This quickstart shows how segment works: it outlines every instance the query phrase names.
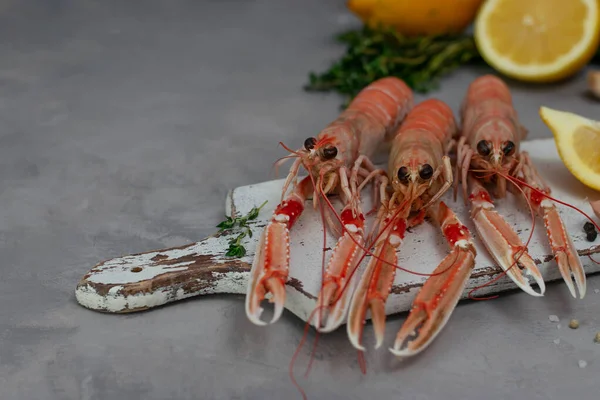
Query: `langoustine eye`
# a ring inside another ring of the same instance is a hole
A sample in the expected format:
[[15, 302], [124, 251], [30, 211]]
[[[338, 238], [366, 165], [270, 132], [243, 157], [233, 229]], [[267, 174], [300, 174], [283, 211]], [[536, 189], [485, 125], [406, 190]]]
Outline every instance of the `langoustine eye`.
[[427, 180], [431, 178], [434, 172], [432, 167], [428, 164], [424, 164], [421, 168], [419, 172], [419, 176], [424, 180]]
[[482, 156], [488, 156], [491, 152], [492, 149], [489, 142], [485, 140], [482, 140], [478, 142], [477, 147], [477, 152]]
[[333, 146], [331, 146], [323, 148], [322, 154], [323, 158], [327, 160], [332, 159], [336, 157], [338, 152], [337, 148]]
[[503, 152], [505, 156], [509, 156], [515, 153], [515, 144], [511, 141], [507, 141], [504, 146], [503, 148]]
[[316, 138], [312, 137], [310, 137], [306, 139], [304, 143], [304, 146], [306, 150], [312, 150], [315, 146], [317, 142]]
[[399, 168], [397, 175], [399, 180], [403, 183], [407, 183], [410, 175], [410, 173], [407, 167], [403, 166], [404, 167]]

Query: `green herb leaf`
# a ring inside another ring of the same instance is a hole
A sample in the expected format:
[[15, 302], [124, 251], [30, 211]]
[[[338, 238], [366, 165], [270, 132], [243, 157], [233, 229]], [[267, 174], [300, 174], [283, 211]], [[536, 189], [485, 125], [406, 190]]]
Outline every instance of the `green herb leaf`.
[[309, 72], [309, 83], [303, 88], [307, 91], [335, 91], [345, 96], [344, 107], [365, 87], [377, 80], [387, 76], [395, 76], [405, 81], [407, 85], [417, 92], [425, 93], [437, 88], [440, 79], [462, 65], [484, 63], [477, 50], [472, 36], [463, 34], [423, 36], [419, 37], [405, 37], [392, 28], [370, 28], [365, 26], [361, 29], [345, 32], [336, 36], [337, 41], [346, 45], [346, 53], [325, 72], [318, 74], [313, 72]]
[[243, 257], [246, 253], [246, 251], [244, 247], [240, 245], [234, 245], [229, 247], [228, 251], [226, 252], [226, 256], [231, 257], [237, 257], [235, 258]]
[[261, 209], [262, 209], [267, 202], [268, 201], [264, 201], [257, 209], [257, 207], [253, 207], [248, 214], [246, 218], [248, 220], [253, 220], [257, 218]]
[[267, 204], [267, 200], [258, 207], [253, 207], [246, 216], [231, 218], [233, 217], [228, 217], [216, 226], [221, 229], [218, 232], [237, 229], [243, 231], [233, 238], [228, 241], [229, 245], [228, 249], [225, 255], [229, 257], [242, 257], [246, 254], [246, 250], [240, 243], [242, 239], [246, 236], [252, 237], [252, 232], [250, 228], [247, 224], [248, 220], [253, 220], [257, 218], [261, 209]]
[[235, 222], [231, 217], [227, 217], [227, 219], [218, 224], [216, 227], [220, 228], [220, 232], [221, 231], [233, 228], [235, 224]]

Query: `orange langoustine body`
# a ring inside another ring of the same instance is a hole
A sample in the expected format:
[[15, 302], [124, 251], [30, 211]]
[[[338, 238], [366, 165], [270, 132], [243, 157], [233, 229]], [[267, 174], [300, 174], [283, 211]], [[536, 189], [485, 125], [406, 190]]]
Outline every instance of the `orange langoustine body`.
[[[260, 304], [267, 293], [273, 294], [274, 314], [271, 323], [276, 322], [282, 313], [285, 297], [285, 284], [288, 278], [289, 262], [290, 230], [303, 211], [306, 199], [312, 192], [314, 207], [329, 194], [339, 193], [345, 207], [337, 219], [342, 222], [342, 232], [336, 227], [329, 214], [324, 215], [329, 226], [339, 237], [327, 266], [318, 303], [327, 306], [331, 303], [335, 303], [327, 316], [315, 318], [314, 323], [320, 331], [331, 331], [343, 323], [352, 289], [347, 279], [354, 275], [347, 270], [358, 260], [359, 249], [365, 249], [364, 218], [360, 205], [360, 190], [369, 181], [382, 183], [385, 172], [376, 168], [370, 159], [391, 136], [413, 105], [413, 94], [409, 87], [398, 78], [388, 77], [374, 82], [361, 91], [341, 114], [315, 137], [307, 137], [302, 148], [291, 152], [290, 157], [295, 158], [283, 187], [281, 203], [277, 206], [259, 241], [251, 271], [246, 300], [246, 315], [256, 325], [266, 325], [260, 318], [262, 311]], [[308, 176], [295, 183], [301, 166], [308, 171]], [[285, 194], [294, 180], [290, 194]]]
[[393, 140], [388, 167], [388, 176], [391, 180], [392, 195], [385, 193], [376, 223], [379, 227], [379, 234], [375, 242], [375, 252], [362, 276], [351, 302], [347, 327], [351, 343], [358, 349], [364, 351], [361, 341], [366, 312], [370, 309], [376, 340], [376, 349], [382, 345], [385, 326], [385, 304], [396, 274], [397, 252], [404, 238], [407, 227], [422, 223], [427, 212], [438, 223], [444, 236], [451, 247], [451, 251], [430, 276], [414, 300], [412, 310], [397, 336], [391, 352], [398, 356], [409, 356], [417, 354], [429, 345], [445, 325], [457, 304], [475, 264], [476, 251], [469, 231], [446, 204], [438, 199], [452, 187], [453, 175], [448, 154], [455, 143], [456, 125], [452, 110], [441, 100], [429, 99], [415, 106], [397, 131]]
[[[532, 210], [542, 216], [549, 241], [561, 274], [572, 295], [577, 297], [571, 276], [573, 276], [581, 299], [586, 293], [586, 277], [577, 252], [554, 203], [550, 197], [551, 190], [538, 173], [527, 152], [520, 151], [520, 142], [526, 137], [527, 131], [519, 122], [508, 87], [499, 77], [487, 75], [476, 79], [470, 84], [461, 109], [462, 129], [457, 148], [457, 178], [455, 182], [455, 197], [459, 182], [462, 182], [464, 201], [471, 203], [472, 218], [481, 239], [491, 255], [513, 281], [525, 292], [534, 296], [542, 296], [545, 290], [545, 284], [540, 272], [518, 235], [494, 209], [492, 197], [484, 185], [490, 185], [496, 189], [496, 197], [503, 197], [508, 189], [519, 195], [524, 195]], [[539, 289], [539, 293], [533, 289], [528, 276], [533, 278]], [[470, 186], [470, 195], [466, 193]]]

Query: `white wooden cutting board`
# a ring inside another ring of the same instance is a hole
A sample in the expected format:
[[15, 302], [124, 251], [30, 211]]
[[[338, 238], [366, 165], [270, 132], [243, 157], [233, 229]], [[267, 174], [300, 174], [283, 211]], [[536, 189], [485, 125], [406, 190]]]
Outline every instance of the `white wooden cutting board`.
[[[283, 179], [235, 188], [226, 198], [226, 214], [244, 215], [252, 208], [268, 201], [251, 227], [254, 235], [243, 242], [248, 251], [246, 256], [235, 260], [225, 256], [229, 235], [217, 235], [181, 247], [158, 250], [111, 259], [94, 266], [79, 282], [75, 291], [77, 300], [84, 307], [102, 312], [121, 313], [140, 311], [195, 296], [219, 293], [244, 294], [257, 241], [263, 228], [280, 200]], [[322, 227], [319, 213], [309, 204], [291, 233], [291, 256], [290, 279], [287, 285], [286, 309], [305, 321], [314, 308], [321, 281]], [[600, 194], [585, 187], [573, 178], [559, 158], [552, 139], [523, 142], [522, 149], [529, 151], [541, 174], [553, 188], [553, 196], [575, 206], [592, 215], [587, 199], [599, 198]], [[447, 253], [448, 247], [437, 227], [426, 222], [408, 234], [399, 252], [399, 263], [406, 268], [425, 273], [431, 273]], [[463, 300], [470, 289], [489, 281], [501, 272], [478, 239], [467, 209], [460, 198], [455, 203], [450, 192], [443, 198], [471, 231], [477, 244], [477, 264], [463, 294]], [[387, 315], [409, 310], [414, 297], [426, 278], [398, 271], [386, 308]], [[548, 244], [542, 221], [538, 217], [535, 231], [529, 248], [546, 281], [562, 280]], [[515, 229], [524, 242], [530, 233], [531, 220], [527, 206], [510, 196], [496, 203], [497, 209]], [[582, 229], [585, 218], [574, 210], [559, 205], [561, 214], [579, 252], [584, 255], [600, 252], [600, 238], [594, 243], [588, 242]], [[495, 283], [479, 290], [475, 295], [479, 297], [517, 288], [508, 277], [503, 277]], [[594, 263], [586, 256], [581, 257], [588, 274], [600, 271], [600, 265]], [[370, 189], [363, 192], [365, 211], [371, 206]], [[329, 237], [327, 246], [332, 248], [335, 242], [333, 237]], [[549, 285], [546, 291], [556, 290], [556, 285]], [[369, 261], [367, 257], [363, 262], [362, 267]]]

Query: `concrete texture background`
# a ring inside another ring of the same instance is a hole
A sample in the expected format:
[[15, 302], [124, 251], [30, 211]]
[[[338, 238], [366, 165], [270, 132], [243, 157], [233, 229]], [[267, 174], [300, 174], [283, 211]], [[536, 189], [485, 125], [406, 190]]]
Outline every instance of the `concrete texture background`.
[[[120, 316], [99, 314], [79, 307], [73, 294], [77, 281], [97, 262], [120, 255], [185, 244], [211, 234], [222, 217], [228, 189], [273, 178], [272, 162], [285, 153], [277, 144], [279, 140], [295, 147], [334, 118], [341, 100], [335, 95], [306, 94], [302, 89], [310, 70], [323, 70], [344, 50], [331, 40], [333, 34], [358, 24], [340, 1], [181, 1], [1, 0], [0, 5], [0, 394], [1, 400], [58, 399], [230, 399], [299, 398], [287, 375], [288, 363], [303, 332], [303, 323], [286, 313], [274, 327], [259, 328], [246, 321], [242, 296], [217, 296], [194, 299], [144, 313]], [[597, 399], [600, 346], [592, 343], [593, 334], [599, 330], [600, 279], [592, 276], [586, 300], [573, 300], [563, 284], [551, 284], [544, 299], [535, 299], [520, 292], [504, 295], [496, 301], [467, 303], [459, 306], [444, 332], [424, 354], [401, 365], [392, 364], [388, 351], [368, 351], [368, 375], [363, 377], [343, 329], [321, 339], [310, 379], [300, 379], [310, 398], [335, 399], [390, 398], [423, 399]], [[550, 136], [536, 113], [541, 104], [597, 117], [598, 104], [584, 95], [585, 83], [582, 74], [569, 82], [537, 87], [511, 82], [516, 104], [532, 137]], [[444, 81], [440, 91], [431, 94], [449, 102], [456, 111], [471, 78], [488, 71], [464, 69]], [[386, 343], [390, 343], [404, 316], [389, 319]], [[298, 360], [297, 375], [301, 375], [308, 358], [306, 348]], [[577, 331], [566, 328], [571, 316], [582, 321]], [[547, 319], [550, 313], [561, 317], [561, 329]], [[372, 331], [367, 329], [366, 343], [373, 343]], [[587, 360], [587, 368], [577, 366], [580, 359]]]

